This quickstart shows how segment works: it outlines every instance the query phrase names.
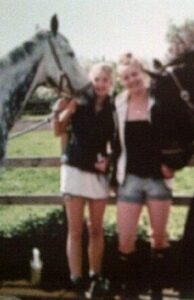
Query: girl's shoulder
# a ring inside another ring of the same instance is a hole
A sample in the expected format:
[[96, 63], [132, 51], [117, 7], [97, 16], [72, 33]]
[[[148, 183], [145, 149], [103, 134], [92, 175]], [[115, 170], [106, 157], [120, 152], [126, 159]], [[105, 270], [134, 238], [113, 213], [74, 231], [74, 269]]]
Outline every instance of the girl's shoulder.
[[118, 94], [115, 98], [115, 104], [116, 106], [121, 104], [123, 102], [127, 101], [127, 100], [129, 96], [129, 92], [126, 90], [124, 90]]
[[121, 110], [125, 110], [125, 109], [127, 106], [127, 99], [128, 101], [129, 94], [127, 90], [125, 90], [123, 91], [116, 96], [115, 101], [115, 109], [118, 113]]

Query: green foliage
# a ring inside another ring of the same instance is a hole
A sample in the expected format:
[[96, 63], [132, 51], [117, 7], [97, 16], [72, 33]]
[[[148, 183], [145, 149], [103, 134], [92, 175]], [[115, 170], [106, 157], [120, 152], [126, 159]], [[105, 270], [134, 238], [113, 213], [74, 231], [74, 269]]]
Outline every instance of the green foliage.
[[176, 195], [185, 195], [190, 196], [194, 195], [194, 186], [193, 182], [194, 176], [194, 167], [187, 167], [177, 172], [176, 175], [174, 182], [173, 188], [175, 196]]
[[[37, 206], [27, 205], [21, 205], [23, 206], [16, 205], [8, 206], [4, 205], [0, 205], [0, 237], [12, 237], [20, 235], [30, 236], [35, 233], [43, 234], [48, 231], [49, 226], [56, 224], [55, 226], [64, 224], [64, 214], [63, 210], [60, 206], [48, 205], [41, 205]], [[170, 240], [178, 240], [182, 237], [187, 213], [188, 208], [173, 207], [170, 217], [168, 229]], [[109, 237], [113, 236], [117, 230], [116, 219], [116, 206], [109, 205], [106, 210], [104, 226], [105, 230], [105, 235]], [[144, 240], [149, 240], [151, 235], [149, 218], [146, 207], [144, 208], [141, 216], [138, 228], [138, 237]]]
[[184, 24], [178, 25], [172, 23], [169, 27], [166, 37], [169, 44], [168, 54], [169, 58], [175, 58], [181, 54], [189, 50], [193, 49], [194, 45], [194, 20], [188, 19], [183, 23]]
[[43, 115], [49, 114], [51, 111], [51, 103], [42, 101], [42, 102], [35, 103], [33, 102], [29, 102], [26, 104], [25, 111], [23, 113], [25, 114], [38, 115], [42, 114]]
[[177, 25], [173, 23], [170, 25], [167, 34], [167, 38], [168, 42], [172, 43], [173, 42], [178, 42], [179, 38], [184, 38], [184, 35], [186, 35], [186, 33], [193, 35], [194, 24], [194, 20], [188, 19], [185, 22], [180, 25]]
[[115, 82], [114, 89], [113, 93], [115, 94], [113, 95], [118, 95], [121, 91], [122, 93], [123, 87], [123, 86], [120, 80], [117, 78], [117, 80]]
[[53, 90], [53, 89], [42, 86], [38, 87], [31, 97], [27, 103], [25, 107], [24, 114], [29, 113], [32, 115], [47, 114], [51, 111], [51, 107], [55, 101], [56, 101], [59, 96], [57, 91]]
[[[181, 239], [182, 235], [183, 235], [184, 227], [188, 209], [188, 207], [172, 207], [170, 216], [169, 220], [168, 229], [169, 236], [171, 240], [177, 240]], [[105, 233], [107, 236], [111, 236], [117, 231], [116, 224], [116, 206], [111, 205], [107, 207], [105, 217]], [[138, 237], [144, 240], [149, 240], [151, 236], [150, 222], [148, 214], [147, 208], [145, 207], [142, 212], [140, 219], [140, 221], [138, 227]]]
[[54, 206], [29, 206], [25, 205], [21, 207], [16, 205], [6, 207], [2, 205], [0, 207], [0, 212], [1, 216], [0, 221], [0, 236], [9, 238], [14, 237], [20, 235], [30, 236], [37, 232], [40, 234], [46, 231], [48, 226], [52, 223], [60, 224], [64, 223], [64, 214], [61, 208]]

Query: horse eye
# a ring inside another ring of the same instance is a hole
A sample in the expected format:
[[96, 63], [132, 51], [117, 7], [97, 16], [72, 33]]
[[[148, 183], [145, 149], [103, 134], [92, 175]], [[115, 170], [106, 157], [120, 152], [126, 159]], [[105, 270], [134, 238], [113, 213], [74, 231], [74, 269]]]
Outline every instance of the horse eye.
[[75, 56], [74, 52], [69, 52], [68, 55], [73, 58], [74, 56], [75, 58]]

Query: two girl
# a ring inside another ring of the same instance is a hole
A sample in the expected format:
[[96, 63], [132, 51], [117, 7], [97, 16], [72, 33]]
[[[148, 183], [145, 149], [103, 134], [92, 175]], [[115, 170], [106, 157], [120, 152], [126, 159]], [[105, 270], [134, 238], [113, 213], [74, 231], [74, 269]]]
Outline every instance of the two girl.
[[[134, 259], [136, 235], [139, 218], [143, 205], [147, 204], [152, 230], [152, 242], [153, 258], [156, 260], [163, 256], [169, 246], [166, 229], [171, 203], [171, 193], [164, 180], [172, 176], [171, 171], [167, 166], [163, 164], [160, 146], [157, 140], [157, 133], [152, 124], [152, 109], [155, 100], [150, 95], [146, 84], [145, 75], [139, 61], [129, 54], [125, 54], [121, 58], [118, 67], [118, 72], [125, 90], [116, 97], [115, 104], [117, 119], [117, 133], [113, 151], [115, 172], [118, 185], [118, 202], [117, 209], [119, 252], [119, 265], [118, 274], [122, 281], [121, 288], [124, 294], [128, 293], [132, 298], [137, 300], [135, 293], [135, 284], [131, 278], [129, 283], [128, 271]], [[57, 112], [54, 125], [56, 135], [60, 135], [67, 127], [71, 125], [71, 132], [65, 152], [65, 163], [61, 168], [61, 190], [64, 196], [68, 223], [67, 254], [72, 282], [76, 289], [82, 288], [82, 241], [84, 206], [88, 203], [89, 215], [88, 227], [89, 237], [88, 253], [89, 261], [89, 276], [92, 282], [103, 287], [100, 275], [104, 247], [103, 226], [103, 219], [105, 208], [109, 194], [109, 189], [106, 177], [109, 161], [107, 153], [107, 143], [111, 144], [114, 136], [115, 127], [113, 119], [113, 109], [109, 94], [112, 83], [112, 70], [107, 64], [98, 64], [93, 66], [90, 76], [94, 93], [88, 96], [87, 105], [79, 105], [78, 99], [72, 99], [68, 105], [64, 105], [65, 109], [59, 110], [63, 106], [61, 101], [54, 107]]]

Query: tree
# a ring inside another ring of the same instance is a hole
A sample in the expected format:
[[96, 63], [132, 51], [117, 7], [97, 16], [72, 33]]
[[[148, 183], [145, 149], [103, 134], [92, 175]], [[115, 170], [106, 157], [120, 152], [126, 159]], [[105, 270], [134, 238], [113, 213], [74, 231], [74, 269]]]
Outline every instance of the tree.
[[176, 58], [180, 55], [190, 50], [194, 50], [194, 20], [186, 20], [183, 24], [178, 26], [179, 25], [171, 24], [170, 26], [167, 35], [167, 40], [169, 44], [169, 50], [168, 48], [167, 58], [170, 60]]

